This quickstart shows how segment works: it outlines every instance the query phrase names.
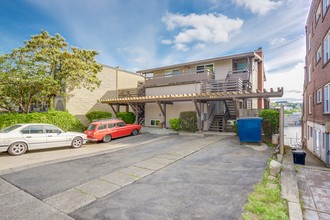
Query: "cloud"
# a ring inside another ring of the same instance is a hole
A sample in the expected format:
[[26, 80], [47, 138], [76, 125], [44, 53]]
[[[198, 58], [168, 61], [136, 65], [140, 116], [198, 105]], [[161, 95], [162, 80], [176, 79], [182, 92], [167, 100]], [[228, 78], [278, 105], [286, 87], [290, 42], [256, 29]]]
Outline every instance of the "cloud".
[[275, 46], [282, 45], [288, 42], [287, 39], [282, 37], [283, 38], [276, 38], [272, 40], [271, 39], [270, 45]]
[[251, 10], [252, 12], [252, 13], [260, 15], [265, 15], [270, 11], [276, 9], [281, 5], [281, 1], [265, 0], [234, 0], [237, 6], [243, 6]]
[[274, 88], [283, 87], [284, 89], [284, 94], [282, 98], [283, 99], [291, 99], [302, 100], [302, 95], [304, 76], [304, 71], [302, 71], [304, 68], [304, 64], [305, 63], [301, 62], [297, 64], [291, 69], [292, 70], [281, 72], [283, 73], [271, 74], [267, 74], [266, 76], [267, 80], [265, 83], [265, 88], [270, 89], [270, 88]]
[[167, 40], [162, 42], [165, 43], [173, 42], [176, 49], [181, 50], [188, 50], [190, 44], [197, 43], [216, 43], [225, 42], [229, 41], [231, 35], [239, 32], [243, 24], [242, 20], [238, 18], [234, 19], [231, 19], [224, 15], [220, 14], [204, 14], [198, 15], [194, 13], [186, 16], [181, 14], [175, 14], [167, 13], [161, 20], [166, 24], [168, 31], [173, 31], [176, 29], [180, 29], [179, 33], [175, 35], [174, 40]]

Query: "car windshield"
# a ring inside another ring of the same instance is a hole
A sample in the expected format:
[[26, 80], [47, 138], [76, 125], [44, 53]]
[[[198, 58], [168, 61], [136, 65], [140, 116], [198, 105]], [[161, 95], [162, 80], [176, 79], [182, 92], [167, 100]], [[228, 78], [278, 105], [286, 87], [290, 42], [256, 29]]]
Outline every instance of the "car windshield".
[[96, 126], [95, 124], [90, 124], [87, 130], [95, 130]]
[[8, 127], [0, 131], [0, 133], [8, 133], [22, 126], [23, 125], [14, 125], [9, 127]]

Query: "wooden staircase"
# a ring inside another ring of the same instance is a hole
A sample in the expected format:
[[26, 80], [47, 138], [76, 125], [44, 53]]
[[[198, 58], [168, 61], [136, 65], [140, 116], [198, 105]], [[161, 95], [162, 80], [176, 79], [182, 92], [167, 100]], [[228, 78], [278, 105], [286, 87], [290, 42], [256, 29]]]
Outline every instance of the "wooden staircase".
[[225, 130], [225, 117], [222, 113], [221, 115], [214, 115], [213, 122], [212, 120], [211, 124], [209, 128], [209, 131], [218, 132], [224, 132]]

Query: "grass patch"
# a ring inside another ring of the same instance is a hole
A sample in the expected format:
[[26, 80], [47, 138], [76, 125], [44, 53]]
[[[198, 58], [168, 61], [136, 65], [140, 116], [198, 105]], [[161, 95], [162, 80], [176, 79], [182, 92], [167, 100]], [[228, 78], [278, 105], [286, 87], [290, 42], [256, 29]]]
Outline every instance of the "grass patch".
[[[281, 196], [280, 187], [278, 179], [274, 181], [268, 179], [269, 173], [269, 169], [264, 173], [263, 180], [254, 187], [254, 192], [251, 193], [248, 198], [248, 203], [244, 205], [245, 211], [242, 216], [244, 220], [289, 220], [288, 206], [286, 201]], [[274, 188], [267, 187], [267, 183], [275, 184], [278, 186]]]

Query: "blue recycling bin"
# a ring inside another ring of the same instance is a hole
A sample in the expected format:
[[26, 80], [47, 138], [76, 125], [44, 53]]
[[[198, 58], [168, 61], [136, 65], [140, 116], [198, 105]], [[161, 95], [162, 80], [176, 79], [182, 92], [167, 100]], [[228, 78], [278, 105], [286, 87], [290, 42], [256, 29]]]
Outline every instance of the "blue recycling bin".
[[244, 118], [240, 118], [237, 120], [238, 128], [238, 134], [240, 142], [256, 142], [260, 144], [261, 140], [262, 128], [262, 118], [260, 117], [248, 117]]

